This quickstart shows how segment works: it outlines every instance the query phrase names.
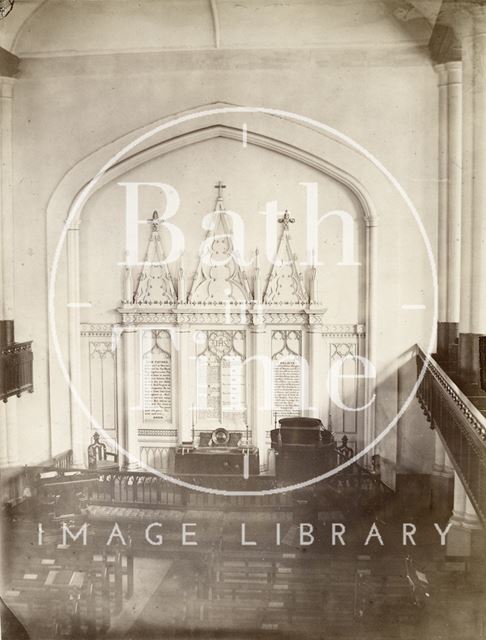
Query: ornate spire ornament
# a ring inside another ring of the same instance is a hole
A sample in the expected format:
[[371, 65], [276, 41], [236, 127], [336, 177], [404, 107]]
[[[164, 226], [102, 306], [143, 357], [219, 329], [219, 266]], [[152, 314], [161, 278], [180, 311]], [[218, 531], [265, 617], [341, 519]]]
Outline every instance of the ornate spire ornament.
[[148, 221], [152, 223], [152, 231], [154, 232], [158, 232], [160, 223], [160, 221], [158, 213], [155, 209], [152, 214], [152, 218]]
[[221, 200], [222, 202], [222, 190], [226, 188], [226, 185], [223, 184], [221, 180], [213, 187], [218, 190], [218, 193], [217, 200]]
[[223, 201], [223, 189], [227, 188], [220, 180], [215, 186], [218, 192], [214, 210], [214, 222], [208, 232], [200, 253], [200, 259], [190, 291], [188, 302], [192, 304], [236, 304], [250, 301], [251, 295], [246, 275], [241, 267], [238, 255], [234, 248], [232, 230], [230, 226], [229, 217], [226, 213]]
[[295, 223], [295, 218], [291, 216], [287, 209], [286, 211], [285, 209], [283, 216], [282, 217], [278, 219], [278, 222], [282, 224], [284, 229], [287, 230], [289, 229], [289, 224], [291, 224]]
[[284, 215], [277, 220], [282, 226], [282, 231], [273, 266], [268, 281], [263, 300], [264, 304], [285, 305], [306, 304], [308, 299], [303, 282], [303, 277], [299, 270], [297, 256], [293, 251], [289, 227], [296, 220], [290, 214], [288, 210], [285, 210]]
[[171, 274], [165, 261], [165, 256], [161, 242], [159, 231], [160, 219], [157, 211], [154, 211], [151, 218], [147, 221], [151, 224], [151, 233], [145, 257], [134, 297], [134, 304], [141, 306], [152, 305], [159, 306], [176, 302], [177, 298]]

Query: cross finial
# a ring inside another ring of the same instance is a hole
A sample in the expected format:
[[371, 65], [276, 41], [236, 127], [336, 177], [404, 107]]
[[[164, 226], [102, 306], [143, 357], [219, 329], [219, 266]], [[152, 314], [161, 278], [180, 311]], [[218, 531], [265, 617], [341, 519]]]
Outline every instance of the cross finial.
[[278, 222], [283, 224], [284, 228], [284, 229], [288, 229], [289, 225], [290, 224], [295, 222], [295, 218], [291, 217], [290, 213], [286, 209], [282, 217], [278, 219]]
[[152, 230], [154, 231], [158, 231], [158, 229], [160, 222], [159, 216], [157, 211], [155, 210], [154, 209], [152, 216], [153, 217], [148, 220], [152, 225]]
[[222, 199], [222, 190], [227, 186], [223, 184], [221, 180], [215, 185], [214, 189], [215, 188], [218, 189], [218, 200]]

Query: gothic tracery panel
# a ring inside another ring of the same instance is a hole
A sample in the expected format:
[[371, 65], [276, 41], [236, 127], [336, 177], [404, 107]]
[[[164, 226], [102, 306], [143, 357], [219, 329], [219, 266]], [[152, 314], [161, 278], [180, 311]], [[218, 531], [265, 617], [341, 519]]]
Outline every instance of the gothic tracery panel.
[[89, 396], [90, 412], [97, 422], [108, 434], [112, 438], [116, 440], [118, 431], [117, 389], [116, 378], [116, 351], [112, 350], [112, 343], [108, 341], [89, 341]]
[[205, 420], [216, 421], [227, 426], [242, 427], [246, 422], [246, 374], [244, 362], [246, 351], [246, 335], [244, 331], [236, 330], [210, 330], [208, 331], [199, 331], [197, 335], [197, 397], [196, 408], [198, 420]]
[[358, 396], [359, 392], [358, 378], [360, 365], [357, 359], [357, 344], [353, 342], [330, 342], [329, 347], [329, 360], [330, 368], [333, 369], [336, 383], [335, 392], [341, 406], [330, 398], [330, 417], [332, 428], [335, 432], [352, 433], [358, 433], [358, 412], [352, 410], [359, 406]]

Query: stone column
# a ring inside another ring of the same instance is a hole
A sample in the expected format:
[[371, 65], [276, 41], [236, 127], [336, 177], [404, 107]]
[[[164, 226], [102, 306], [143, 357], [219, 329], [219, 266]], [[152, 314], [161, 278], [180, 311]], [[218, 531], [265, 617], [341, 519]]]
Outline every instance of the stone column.
[[[7, 448], [8, 447], [7, 434], [6, 407], [4, 406], [0, 406], [0, 468], [8, 465], [8, 461]], [[3, 405], [5, 403], [0, 403]]]
[[435, 430], [435, 451], [434, 462], [432, 470], [431, 487], [431, 497], [434, 510], [441, 513], [446, 518], [450, 512], [451, 506], [451, 491], [452, 489], [451, 482], [454, 476], [454, 471], [438, 433]]
[[251, 413], [252, 419], [251, 431], [252, 435], [252, 444], [259, 447], [260, 467], [261, 471], [267, 471], [268, 465], [268, 447], [266, 441], [266, 431], [272, 428], [270, 419], [271, 403], [271, 359], [268, 355], [266, 347], [266, 328], [261, 317], [254, 316], [254, 325], [251, 332], [253, 338], [252, 343], [251, 369], [252, 377], [252, 400], [253, 404]]
[[435, 449], [434, 462], [432, 471], [432, 475], [445, 478], [451, 478], [454, 474], [454, 470], [438, 433], [435, 430]]
[[188, 325], [181, 325], [177, 328], [178, 334], [176, 342], [178, 346], [177, 373], [178, 409], [178, 439], [179, 443], [188, 442], [192, 442], [192, 423], [193, 417], [192, 413], [191, 400], [190, 368], [189, 365], [189, 342], [190, 334]]
[[464, 488], [458, 475], [454, 471], [454, 499], [453, 510], [452, 515], [450, 520], [453, 524], [462, 524], [465, 515], [466, 495]]
[[444, 330], [447, 314], [447, 198], [448, 192], [447, 188], [448, 170], [448, 113], [447, 78], [448, 74], [444, 63], [435, 67], [438, 74], [439, 111], [439, 152], [438, 175], [438, 247], [437, 254], [438, 276], [438, 340], [437, 351], [442, 356], [446, 350], [446, 334]]
[[449, 457], [445, 451], [444, 460], [444, 464], [443, 473], [445, 477], [449, 478], [453, 478], [454, 476], [454, 469]]
[[15, 397], [9, 399], [6, 406], [7, 428], [7, 432], [8, 446], [7, 450], [8, 456], [8, 466], [17, 466], [19, 462], [18, 429], [17, 428], [17, 405], [18, 399]]
[[79, 223], [74, 225], [68, 230], [66, 242], [67, 250], [67, 260], [68, 282], [67, 286], [68, 298], [69, 350], [69, 372], [72, 388], [70, 392], [71, 447], [73, 451], [73, 462], [75, 466], [84, 466], [86, 462], [88, 441], [86, 430], [83, 427], [81, 412], [76, 395], [81, 393], [81, 348], [80, 325], [80, 284], [79, 261], [79, 236], [80, 232]]
[[[13, 204], [12, 171], [12, 119], [14, 79], [9, 77], [0, 76], [0, 206], [1, 210], [0, 231], [0, 318], [4, 320], [15, 320], [14, 287], [14, 227]], [[17, 397], [10, 397], [7, 403], [0, 403], [0, 466], [14, 466], [18, 464]]]
[[439, 437], [436, 431], [435, 434], [435, 441], [434, 458], [434, 462], [432, 471], [432, 475], [436, 476], [441, 477], [443, 476], [445, 461], [445, 450]]
[[478, 518], [458, 475], [454, 472], [454, 503], [453, 512], [449, 522], [451, 526], [448, 533], [446, 543], [446, 555], [453, 556], [466, 557], [472, 555], [474, 548], [474, 533], [480, 531], [482, 528]]
[[138, 469], [139, 465], [138, 422], [140, 414], [140, 404], [141, 400], [139, 397], [140, 381], [138, 373], [139, 372], [138, 343], [138, 331], [136, 327], [127, 326], [123, 331], [123, 339], [124, 357], [123, 361], [124, 367], [125, 417], [125, 443], [127, 454], [124, 464], [128, 470]]
[[474, 53], [473, 76], [474, 89], [473, 96], [474, 128], [473, 143], [473, 159], [472, 230], [472, 239], [471, 252], [472, 256], [471, 271], [471, 330], [473, 346], [472, 359], [472, 376], [475, 382], [479, 381], [480, 374], [479, 365], [479, 336], [486, 333], [486, 5], [473, 7], [474, 31]]
[[322, 384], [322, 380], [320, 377], [320, 371], [322, 363], [321, 351], [322, 341], [322, 334], [321, 327], [318, 316], [309, 316], [309, 324], [307, 328], [307, 370], [308, 406], [304, 408], [309, 416], [318, 418], [320, 414], [320, 398], [319, 389]]
[[461, 41], [463, 64], [463, 98], [462, 102], [463, 118], [463, 159], [461, 251], [461, 290], [459, 336], [459, 373], [464, 382], [475, 383], [479, 382], [479, 354], [478, 349], [479, 335], [486, 333], [486, 294], [484, 284], [484, 275], [486, 271], [486, 218], [484, 214], [486, 203], [486, 125], [484, 116], [486, 107], [486, 6], [470, 5], [455, 16], [453, 27]]
[[[377, 219], [368, 219], [366, 223], [366, 284], [367, 288], [366, 303], [366, 349], [365, 356], [376, 368], [377, 364], [376, 354], [377, 332], [377, 272], [378, 268], [377, 251]], [[376, 437], [375, 419], [376, 415], [376, 402], [372, 402], [364, 411], [364, 447], [368, 446]], [[368, 404], [375, 393], [377, 379], [367, 376], [364, 382], [365, 392], [364, 404]], [[364, 459], [369, 466], [371, 457], [377, 450], [371, 450]]]
[[448, 361], [452, 358], [458, 330], [460, 293], [461, 225], [461, 198], [462, 126], [462, 62], [451, 61], [437, 65], [439, 92], [439, 193], [438, 256], [439, 303], [438, 324], [438, 339], [437, 350], [442, 359]]
[[453, 61], [444, 64], [447, 72], [448, 106], [448, 169], [447, 226], [447, 251], [448, 259], [447, 308], [446, 320], [449, 326], [449, 346], [456, 341], [460, 311], [460, 294], [461, 236], [462, 160], [462, 63]]

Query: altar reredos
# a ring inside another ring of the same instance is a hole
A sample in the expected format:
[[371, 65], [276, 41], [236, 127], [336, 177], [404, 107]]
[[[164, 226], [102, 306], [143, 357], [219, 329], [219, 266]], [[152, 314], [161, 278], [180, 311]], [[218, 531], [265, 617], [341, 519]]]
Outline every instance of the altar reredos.
[[242, 267], [240, 257], [236, 251], [230, 216], [225, 208], [222, 195], [223, 184], [219, 182], [216, 186], [218, 190], [212, 223], [201, 245], [199, 259], [193, 279], [189, 282], [182, 264], [178, 267], [176, 280], [171, 274], [168, 266], [164, 262], [164, 255], [159, 232], [159, 225], [163, 223], [155, 211], [152, 220], [152, 230], [145, 256], [145, 261], [133, 292], [131, 267], [126, 267], [122, 305], [119, 309], [124, 324], [168, 323], [173, 324], [262, 324], [268, 322], [275, 324], [321, 324], [326, 310], [318, 300], [317, 267], [311, 264], [307, 274], [307, 283], [300, 269], [298, 257], [294, 250], [289, 226], [294, 220], [287, 210], [279, 219], [281, 230], [275, 257], [265, 278], [262, 273], [259, 247], [255, 252], [255, 257], [248, 268]]

